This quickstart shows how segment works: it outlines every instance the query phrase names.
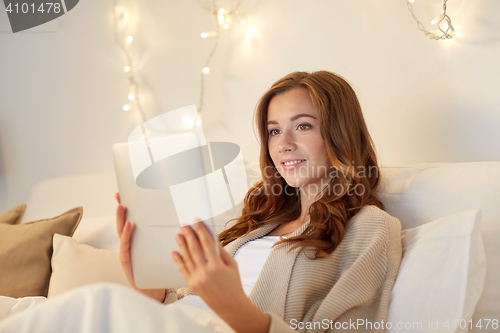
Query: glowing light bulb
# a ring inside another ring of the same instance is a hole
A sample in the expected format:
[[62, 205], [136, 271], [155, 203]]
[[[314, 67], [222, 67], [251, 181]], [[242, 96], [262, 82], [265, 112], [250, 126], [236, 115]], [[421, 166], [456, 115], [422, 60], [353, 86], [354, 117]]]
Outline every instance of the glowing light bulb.
[[124, 111], [129, 111], [130, 110], [130, 106], [128, 105], [124, 105], [123, 108]]
[[124, 70], [127, 74], [130, 70], [131, 69], [130, 66], [126, 66], [125, 65]]
[[133, 38], [132, 36], [128, 36], [126, 39], [126, 43], [130, 44], [132, 42]]
[[219, 10], [219, 14], [223, 14], [221, 15], [225, 14], [225, 9], [220, 8], [222, 9]]
[[415, 1], [413, 0], [409, 0], [407, 1], [413, 3]]
[[229, 28], [229, 24], [227, 23], [225, 23], [224, 26], [225, 29], [228, 29]]
[[219, 13], [218, 18], [220, 23], [224, 23], [225, 22], [224, 15], [220, 14]]
[[198, 118], [196, 121], [196, 126], [201, 126], [202, 121], [200, 121], [202, 120]]
[[201, 34], [201, 38], [206, 38], [215, 36], [218, 34], [214, 31], [209, 31], [211, 32], [204, 32]]
[[439, 30], [432, 30], [430, 31], [433, 35], [437, 36], [441, 36], [442, 34], [443, 33]]
[[436, 23], [441, 21], [444, 17], [444, 14], [441, 14], [439, 15], [431, 21], [431, 24], [436, 24]]
[[130, 101], [134, 100], [135, 97], [134, 94], [130, 94], [129, 93], [128, 98]]
[[241, 20], [240, 24], [241, 22], [241, 25], [246, 25], [246, 21], [245, 20]]
[[195, 122], [194, 121], [192, 118], [185, 118], [184, 121], [185, 125], [189, 127], [190, 128], [192, 128], [193, 127]]
[[204, 74], [208, 74], [210, 71], [211, 70], [207, 67], [205, 67], [204, 66], [203, 71]]

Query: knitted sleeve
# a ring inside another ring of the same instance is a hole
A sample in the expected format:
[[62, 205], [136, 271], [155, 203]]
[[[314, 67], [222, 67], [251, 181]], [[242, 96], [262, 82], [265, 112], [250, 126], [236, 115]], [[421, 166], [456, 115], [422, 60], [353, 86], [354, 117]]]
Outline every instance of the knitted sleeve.
[[[394, 285], [402, 258], [401, 231], [401, 225], [398, 219], [377, 208], [369, 208], [379, 211], [374, 214], [370, 214], [370, 218], [355, 219], [348, 228], [345, 236], [341, 243], [334, 252], [340, 269], [342, 273], [315, 311], [310, 321], [306, 322], [287, 323], [274, 313], [265, 312], [271, 318], [269, 333], [313, 332], [383, 332], [379, 325], [381, 321], [387, 321], [391, 292]], [[331, 274], [331, 272], [317, 272], [313, 274]], [[287, 302], [294, 302], [291, 298]]]
[[173, 288], [170, 288], [166, 289], [166, 293], [165, 298], [163, 302], [163, 304], [169, 304], [181, 299], [186, 296], [189, 295], [196, 295], [190, 288], [184, 287], [182, 287], [177, 289]]

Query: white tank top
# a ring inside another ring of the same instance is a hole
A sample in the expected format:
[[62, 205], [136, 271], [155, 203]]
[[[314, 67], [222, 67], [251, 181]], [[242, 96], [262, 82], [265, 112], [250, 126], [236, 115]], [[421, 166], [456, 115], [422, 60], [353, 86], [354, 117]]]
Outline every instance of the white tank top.
[[279, 236], [263, 236], [263, 237], [246, 243], [239, 248], [235, 253], [234, 258], [238, 264], [239, 271], [243, 289], [246, 295], [249, 296], [266, 261], [272, 250], [272, 246], [279, 240]]
[[[272, 246], [278, 241], [280, 236], [264, 236], [262, 237], [248, 242], [241, 246], [235, 253], [234, 258], [238, 264], [239, 273], [245, 295], [249, 296], [266, 261], [272, 250]], [[189, 304], [209, 311], [210, 312], [215, 313], [203, 300], [201, 297], [193, 295], [188, 295], [173, 303], [182, 304]]]

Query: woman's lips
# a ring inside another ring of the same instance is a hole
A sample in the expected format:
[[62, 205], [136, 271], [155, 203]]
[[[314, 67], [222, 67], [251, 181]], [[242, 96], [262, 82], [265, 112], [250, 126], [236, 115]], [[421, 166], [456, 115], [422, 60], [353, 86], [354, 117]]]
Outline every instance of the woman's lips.
[[302, 161], [297, 163], [296, 163], [292, 165], [288, 165], [282, 164], [283, 169], [287, 171], [290, 170], [292, 170], [302, 165], [307, 161], [305, 160]]

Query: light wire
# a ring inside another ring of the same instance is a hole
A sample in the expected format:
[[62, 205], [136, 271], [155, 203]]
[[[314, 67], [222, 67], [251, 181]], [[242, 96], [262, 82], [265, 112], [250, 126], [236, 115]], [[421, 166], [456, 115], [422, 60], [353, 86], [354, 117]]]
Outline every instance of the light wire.
[[[447, 7], [447, 1], [449, 0], [444, 0], [443, 6], [443, 10], [442, 15], [438, 16], [440, 17], [439, 21], [434, 22], [436, 23], [442, 35], [439, 36], [432, 32], [425, 29], [424, 25], [419, 21], [414, 12], [412, 3], [410, 0], [406, 0], [407, 2], [407, 6], [414, 20], [416, 21], [418, 29], [422, 31], [427, 36], [431, 39], [438, 40], [451, 39], [455, 35], [455, 31], [451, 21], [451, 18], [447, 15], [446, 11]], [[447, 30], [443, 30], [440, 25], [443, 20], [448, 24]]]

